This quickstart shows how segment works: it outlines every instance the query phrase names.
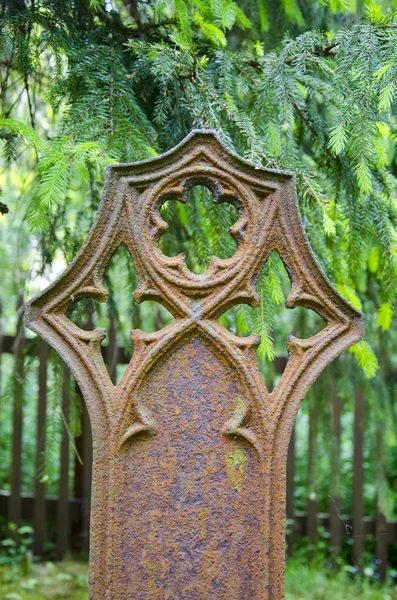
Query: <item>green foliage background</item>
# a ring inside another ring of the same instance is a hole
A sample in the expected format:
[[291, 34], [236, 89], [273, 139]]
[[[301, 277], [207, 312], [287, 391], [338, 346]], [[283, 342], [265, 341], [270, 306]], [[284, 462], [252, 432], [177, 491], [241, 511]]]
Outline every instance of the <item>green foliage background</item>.
[[[83, 563], [69, 562], [55, 564], [46, 562], [46, 564], [36, 565], [31, 568], [30, 572], [23, 576], [19, 573], [13, 573], [11, 569], [3, 569], [0, 573], [0, 591], [4, 600], [87, 600], [87, 565]], [[387, 586], [382, 587], [371, 584], [369, 580], [354, 582], [349, 578], [348, 573], [343, 571], [336, 575], [324, 572], [317, 563], [309, 567], [297, 561], [288, 561], [286, 575], [286, 600], [329, 600], [346, 600], [396, 600], [397, 594], [395, 587]]]
[[[397, 254], [396, 154], [397, 16], [392, 2], [371, 3], [360, 0], [155, 0], [151, 1], [118, 0], [11, 0], [2, 3], [0, 40], [1, 98], [0, 138], [3, 145], [0, 260], [3, 331], [15, 333], [17, 297], [24, 288], [26, 299], [45, 286], [74, 257], [92, 222], [100, 198], [106, 164], [142, 160], [174, 147], [193, 127], [213, 127], [231, 149], [258, 165], [295, 171], [303, 224], [324, 270], [343, 295], [366, 314], [366, 338], [327, 371], [311, 393], [318, 417], [317, 460], [314, 481], [306, 482], [306, 449], [308, 401], [299, 415], [297, 429], [297, 506], [302, 508], [313, 485], [324, 511], [328, 505], [331, 441], [330, 388], [335, 380], [344, 404], [341, 485], [344, 510], [351, 511], [352, 410], [355, 384], [365, 387], [366, 511], [374, 511], [375, 496], [389, 518], [395, 513], [397, 495], [396, 394], [397, 345], [395, 307], [397, 296], [396, 262]], [[221, 317], [224, 325], [240, 336], [255, 331], [263, 337], [257, 357], [267, 383], [276, 383], [272, 362], [275, 354], [286, 354], [286, 338], [291, 332], [307, 338], [323, 326], [310, 311], [284, 310], [289, 281], [277, 255], [272, 255], [259, 280], [260, 310], [239, 307]], [[170, 227], [160, 246], [167, 255], [184, 251], [191, 270], [204, 270], [211, 255], [229, 256], [234, 246], [226, 228], [233, 222], [232, 210], [216, 211], [207, 190], [199, 190], [186, 206], [167, 203], [162, 212]], [[171, 317], [157, 305], [135, 306], [129, 297], [137, 282], [131, 260], [121, 251], [113, 260], [105, 279], [111, 293], [110, 309], [95, 306], [96, 325], [116, 327], [119, 343], [128, 346], [130, 326], [154, 331]], [[2, 409], [5, 423], [11, 414], [11, 366], [5, 360], [2, 381]], [[53, 418], [48, 429], [60, 432], [58, 365], [53, 358]], [[25, 428], [33, 451], [34, 389], [27, 385], [26, 402], [32, 409]], [[55, 491], [56, 470], [48, 457], [42, 467]], [[72, 318], [81, 323], [87, 318], [87, 306], [76, 305]], [[381, 461], [374, 461], [376, 431], [382, 431]], [[5, 424], [0, 450], [9, 457], [9, 429]], [[6, 485], [7, 460], [0, 469], [2, 485]], [[77, 408], [70, 427], [76, 432], [79, 420]], [[26, 466], [25, 486], [30, 487], [32, 474]]]

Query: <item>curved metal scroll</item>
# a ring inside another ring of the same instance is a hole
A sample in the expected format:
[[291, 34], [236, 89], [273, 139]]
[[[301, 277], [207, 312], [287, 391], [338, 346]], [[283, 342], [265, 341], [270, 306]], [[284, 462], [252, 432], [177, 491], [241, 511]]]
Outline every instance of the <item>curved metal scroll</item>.
[[[94, 451], [90, 571], [90, 597], [96, 600], [186, 599], [277, 600], [283, 597], [286, 463], [289, 439], [299, 406], [309, 385], [340, 352], [363, 337], [363, 316], [341, 297], [321, 271], [305, 236], [298, 209], [293, 174], [257, 168], [229, 152], [212, 131], [193, 131], [180, 145], [160, 157], [140, 163], [110, 166], [98, 215], [86, 242], [64, 275], [30, 303], [26, 324], [51, 344], [68, 364], [83, 393], [91, 419]], [[255, 352], [260, 336], [236, 338], [218, 323], [219, 315], [238, 303], [257, 305], [256, 279], [273, 249], [278, 252], [288, 272], [292, 285], [286, 306], [304, 305], [322, 315], [327, 327], [310, 339], [289, 338], [289, 361], [277, 388], [270, 394], [258, 370]], [[102, 279], [110, 259], [122, 243], [128, 248], [137, 269], [139, 284], [133, 298], [138, 302], [151, 299], [163, 304], [175, 316], [175, 322], [154, 334], [132, 331], [135, 353], [121, 381], [113, 386], [103, 363], [100, 348], [104, 335], [101, 330], [85, 332], [70, 322], [65, 313], [75, 299], [86, 295], [103, 303], [108, 298]], [[198, 276], [188, 270], [182, 255], [167, 258], [158, 248], [158, 239], [167, 227], [160, 215], [161, 204], [168, 199], [186, 200], [190, 187], [202, 183], [212, 190], [215, 202], [231, 202], [238, 208], [239, 218], [230, 231], [238, 243], [236, 254], [228, 259], [212, 258], [208, 271]]]

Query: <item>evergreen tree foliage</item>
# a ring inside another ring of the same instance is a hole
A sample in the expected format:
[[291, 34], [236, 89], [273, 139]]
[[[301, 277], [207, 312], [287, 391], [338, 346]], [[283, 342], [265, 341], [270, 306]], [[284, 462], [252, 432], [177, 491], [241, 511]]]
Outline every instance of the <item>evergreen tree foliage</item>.
[[[4, 157], [4, 174], [12, 165], [27, 178], [18, 195], [12, 182], [3, 191], [1, 212], [23, 211], [21, 230], [34, 239], [41, 259], [34, 274], [43, 275], [59, 260], [70, 262], [86, 235], [98, 205], [107, 163], [139, 161], [172, 148], [193, 128], [212, 127], [232, 150], [259, 166], [295, 171], [303, 225], [326, 274], [350, 302], [365, 312], [367, 319], [366, 339], [355, 346], [344, 364], [349, 376], [374, 378], [370, 390], [385, 389], [377, 416], [388, 415], [388, 445], [394, 446], [395, 388], [393, 377], [397, 352], [394, 339], [397, 292], [397, 208], [396, 199], [397, 17], [392, 5], [349, 0], [123, 0], [5, 0], [0, 11], [1, 116], [0, 133]], [[293, 310], [287, 317], [283, 308], [289, 281], [278, 255], [273, 254], [257, 282], [262, 301], [259, 310], [239, 306], [221, 317], [223, 324], [240, 336], [253, 331], [262, 334], [258, 360], [266, 374], [276, 353], [285, 350], [286, 331], [305, 337], [322, 327], [310, 311]], [[205, 270], [212, 256], [229, 257], [235, 250], [227, 229], [233, 221], [233, 208], [214, 206], [205, 189], [184, 206], [169, 201], [161, 211], [171, 227], [160, 241], [162, 250], [169, 255], [185, 252], [189, 268], [197, 272]], [[113, 305], [123, 337], [129, 327]], [[139, 315], [134, 305], [127, 316], [136, 324]], [[32, 273], [18, 269], [18, 277], [27, 281]], [[274, 333], [281, 330], [284, 346]], [[0, 252], [0, 264], [9, 264]], [[109, 275], [107, 285], [116, 289]]]
[[[30, 196], [27, 218], [32, 230], [59, 231], [59, 213], [66, 223], [70, 189], [78, 184], [88, 190], [100, 182], [107, 162], [140, 160], [174, 146], [193, 127], [213, 127], [231, 148], [256, 164], [295, 171], [301, 208], [307, 233], [326, 271], [348, 299], [358, 307], [371, 282], [376, 290], [377, 323], [384, 331], [390, 327], [397, 295], [396, 270], [394, 143], [395, 80], [397, 65], [395, 13], [383, 13], [379, 5], [368, 5], [363, 18], [334, 31], [309, 30], [293, 37], [288, 32], [280, 43], [270, 48], [269, 36], [265, 35], [268, 9], [263, 1], [240, 4], [229, 0], [159, 0], [154, 3], [46, 0], [32, 3], [10, 2], [4, 5], [2, 23], [2, 52], [7, 71], [3, 84], [5, 117], [0, 122], [6, 160], [13, 159], [18, 142], [29, 143], [39, 154], [36, 185]], [[38, 138], [36, 122], [39, 103], [46, 103], [59, 114], [58, 131], [47, 140]], [[31, 126], [14, 120], [10, 104], [17, 78], [27, 97]], [[212, 230], [198, 217], [189, 235], [203, 250], [221, 242], [218, 230]], [[288, 17], [292, 32], [305, 24], [303, 13], [295, 0], [282, 1], [277, 9]], [[352, 351], [369, 376], [375, 373], [376, 362], [368, 344], [363, 342]], [[353, 6], [332, 4], [317, 8], [325, 24], [337, 10], [352, 11]], [[51, 259], [50, 240], [44, 233], [45, 260]], [[262, 296], [270, 285], [270, 297], [275, 279], [263, 278]], [[200, 237], [201, 226], [212, 241], [208, 246]], [[76, 228], [74, 250], [85, 233]], [[265, 354], [273, 354], [270, 337]]]

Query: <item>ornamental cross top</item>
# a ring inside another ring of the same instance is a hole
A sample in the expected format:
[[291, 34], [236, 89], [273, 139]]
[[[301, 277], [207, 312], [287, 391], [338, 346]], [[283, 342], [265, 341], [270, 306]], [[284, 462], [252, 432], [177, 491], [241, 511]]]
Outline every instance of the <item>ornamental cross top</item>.
[[[287, 450], [294, 421], [305, 392], [326, 365], [363, 335], [363, 317], [329, 283], [314, 257], [301, 223], [293, 174], [253, 166], [227, 150], [212, 130], [194, 131], [173, 150], [142, 163], [110, 165], [101, 205], [87, 240], [66, 272], [28, 305], [27, 325], [54, 347], [68, 365], [81, 388], [89, 413], [93, 436], [93, 468], [90, 553], [90, 598], [96, 600], [280, 600], [284, 595], [285, 494]], [[72, 302], [86, 296], [104, 303], [109, 295], [102, 282], [105, 269], [121, 243], [127, 247], [136, 267], [139, 284], [133, 295], [134, 301], [155, 300], [167, 308], [176, 320], [156, 333], [131, 332], [135, 352], [119, 384], [112, 385], [99, 348], [105, 334], [101, 330], [83, 331], [65, 316]], [[259, 305], [256, 281], [272, 250], [279, 253], [292, 283], [286, 304], [289, 309], [302, 305], [320, 314], [327, 326], [310, 339], [288, 338], [289, 360], [278, 386], [270, 394], [259, 372], [255, 353], [260, 340], [259, 335], [237, 338], [220, 325], [218, 317], [235, 304]], [[231, 202], [240, 214], [230, 231], [237, 243], [235, 255], [227, 259], [213, 257], [205, 274], [197, 275], [188, 270], [183, 256], [166, 257], [157, 244], [167, 225], [160, 216], [160, 206], [167, 200], [186, 201], [190, 188], [203, 184], [211, 190], [215, 202]]]

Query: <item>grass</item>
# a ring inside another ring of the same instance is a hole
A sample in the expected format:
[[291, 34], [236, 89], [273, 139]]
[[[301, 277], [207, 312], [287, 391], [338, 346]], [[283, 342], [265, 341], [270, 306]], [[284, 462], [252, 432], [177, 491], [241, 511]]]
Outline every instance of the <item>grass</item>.
[[30, 565], [29, 572], [22, 574], [19, 566], [2, 567], [0, 571], [0, 600], [88, 600], [87, 589], [88, 582], [87, 573], [87, 564], [78, 562], [63, 562], [58, 564], [50, 563]]
[[347, 571], [342, 569], [337, 573], [326, 569], [322, 566], [318, 567], [304, 565], [300, 562], [291, 561], [287, 564], [286, 579], [286, 600], [397, 600], [397, 586], [392, 587], [378, 584], [369, 578], [353, 580]]
[[[0, 571], [0, 600], [87, 600], [87, 564], [77, 562], [64, 562], [57, 564], [51, 563], [32, 565], [27, 573], [21, 574], [19, 567], [14, 566], [2, 567]], [[286, 600], [397, 600], [397, 587], [379, 586], [368, 581], [352, 581], [348, 573], [342, 570], [336, 574], [327, 571], [323, 568], [309, 567], [291, 560], [288, 565], [286, 578], [287, 584]]]

